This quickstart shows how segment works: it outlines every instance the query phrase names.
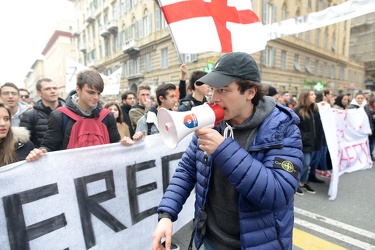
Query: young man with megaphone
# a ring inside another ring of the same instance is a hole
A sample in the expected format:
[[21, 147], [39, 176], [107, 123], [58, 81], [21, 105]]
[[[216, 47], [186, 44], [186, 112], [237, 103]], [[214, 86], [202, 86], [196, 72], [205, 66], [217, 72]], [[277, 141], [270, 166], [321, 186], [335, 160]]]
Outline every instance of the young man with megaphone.
[[279, 104], [271, 97], [265, 96], [265, 91], [260, 81], [260, 75], [258, 67], [251, 55], [240, 52], [225, 54], [216, 63], [212, 71], [197, 81], [213, 87], [212, 102], [224, 108], [224, 118], [215, 129], [205, 127], [197, 129], [176, 170], [158, 208], [159, 222], [153, 236], [152, 250], [164, 249], [161, 241], [165, 237], [165, 247], [169, 249], [173, 224], [194, 187], [196, 197], [193, 239], [198, 250], [202, 245], [207, 249], [292, 249], [292, 234], [294, 219], [293, 211], [294, 205], [294, 194], [298, 186], [303, 158], [301, 136], [298, 128], [299, 118], [292, 110]]

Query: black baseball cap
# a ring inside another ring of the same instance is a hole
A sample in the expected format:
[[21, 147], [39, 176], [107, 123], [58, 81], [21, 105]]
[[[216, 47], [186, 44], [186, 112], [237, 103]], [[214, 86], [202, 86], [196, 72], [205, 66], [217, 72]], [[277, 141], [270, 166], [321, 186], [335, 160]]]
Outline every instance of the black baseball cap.
[[207, 84], [211, 87], [219, 88], [224, 87], [228, 85], [234, 81], [239, 78], [247, 80], [251, 80], [260, 83], [261, 79], [259, 71], [257, 64], [251, 55], [243, 52], [234, 52], [223, 55], [216, 63], [213, 70], [209, 73], [196, 81], [197, 84]]

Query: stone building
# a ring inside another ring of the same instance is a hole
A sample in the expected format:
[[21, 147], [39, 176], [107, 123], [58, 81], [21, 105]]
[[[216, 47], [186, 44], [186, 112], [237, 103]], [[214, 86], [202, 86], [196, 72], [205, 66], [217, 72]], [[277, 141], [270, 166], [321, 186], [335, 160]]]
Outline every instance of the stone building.
[[375, 12], [369, 14], [358, 17], [352, 20], [351, 25], [350, 48], [350, 58], [355, 61], [360, 63], [364, 63], [365, 71], [365, 75], [364, 79], [366, 88], [372, 90], [370, 91], [375, 91], [375, 33]]
[[[123, 70], [120, 92], [129, 89], [136, 90], [139, 84], [144, 83], [156, 86], [163, 82], [170, 82], [178, 83], [179, 66], [183, 59], [188, 65], [190, 72], [197, 70], [209, 70], [221, 54], [213, 52], [194, 54], [183, 54], [179, 57], [157, 1], [153, 0], [71, 0], [74, 4], [77, 18], [77, 22], [73, 32], [77, 48], [81, 51], [78, 58], [79, 63], [95, 68], [105, 75], [109, 75], [121, 66]], [[252, 54], [259, 64], [262, 75], [262, 82], [274, 86], [280, 91], [287, 90], [293, 94], [297, 94], [302, 88], [312, 88], [319, 82], [322, 86], [330, 88], [336, 93], [344, 93], [364, 88], [364, 65], [349, 59], [350, 20], [294, 35], [269, 41], [265, 50]], [[345, 2], [345, 0], [263, 0], [253, 2], [253, 9], [265, 25], [298, 16], [306, 15]]]

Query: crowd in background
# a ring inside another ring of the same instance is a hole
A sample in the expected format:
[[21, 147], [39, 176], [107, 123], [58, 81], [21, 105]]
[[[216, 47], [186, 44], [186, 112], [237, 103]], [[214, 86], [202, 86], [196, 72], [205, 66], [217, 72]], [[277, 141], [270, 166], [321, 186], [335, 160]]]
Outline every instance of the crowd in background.
[[[76, 90], [72, 91], [66, 100], [58, 98], [57, 85], [52, 79], [44, 78], [37, 81], [36, 87], [37, 93], [40, 99], [34, 103], [30, 99], [29, 91], [25, 89], [20, 89], [13, 83], [6, 83], [1, 86], [0, 127], [1, 150], [0, 165], [3, 166], [13, 162], [26, 159], [26, 153], [45, 145], [49, 139], [45, 136], [48, 129], [54, 123], [49, 123], [51, 114], [54, 110], [71, 102], [75, 103], [79, 98]], [[104, 103], [100, 101], [100, 93], [98, 93], [98, 107], [110, 109], [118, 135], [112, 136], [111, 143], [127, 137], [127, 143], [132, 142], [134, 136], [138, 131], [137, 137], [141, 137], [159, 132], [156, 118], [159, 108], [182, 112], [191, 110], [195, 106], [201, 105], [209, 100], [211, 88], [206, 84], [200, 83], [196, 81], [207, 73], [203, 71], [195, 71], [190, 73], [190, 78], [188, 82], [188, 67], [183, 63], [180, 68], [180, 81], [177, 87], [174, 83], [164, 83], [159, 85], [154, 94], [148, 85], [140, 85], [136, 94], [129, 90], [124, 92], [121, 97], [121, 101], [113, 100]], [[268, 86], [268, 95], [274, 98], [277, 103], [293, 110], [300, 118], [299, 128], [302, 136], [304, 160], [300, 184], [296, 194], [304, 195], [304, 191], [311, 193], [316, 193], [309, 183], [324, 183], [323, 179], [317, 177], [330, 179], [331, 163], [317, 104], [321, 103], [342, 110], [363, 107], [368, 115], [371, 128], [374, 132], [375, 97], [367, 92], [358, 91], [353, 98], [350, 94], [334, 95], [332, 91], [326, 88], [322, 91], [304, 90], [298, 96], [292, 95], [287, 91], [278, 92], [276, 88]], [[65, 149], [67, 144], [66, 138], [60, 138], [64, 142], [59, 142], [51, 148], [47, 147], [47, 151]], [[375, 145], [375, 133], [371, 133], [369, 137], [370, 152], [373, 152]], [[80, 96], [85, 92], [79, 88]], [[41, 144], [44, 139], [45, 144]], [[96, 83], [92, 83], [94, 87]]]

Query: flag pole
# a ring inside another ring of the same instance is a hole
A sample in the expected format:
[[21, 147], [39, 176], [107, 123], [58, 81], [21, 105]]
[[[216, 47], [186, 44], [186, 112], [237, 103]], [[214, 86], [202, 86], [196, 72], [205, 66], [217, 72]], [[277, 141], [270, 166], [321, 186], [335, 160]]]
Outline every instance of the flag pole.
[[[176, 42], [172, 32], [170, 28], [170, 26], [168, 22], [167, 21], [168, 29], [169, 29], [172, 40], [172, 41], [174, 44], [174, 46], [176, 50], [178, 58], [180, 59], [182, 63], [186, 63], [184, 61], [184, 59], [181, 54], [179, 50]], [[160, 2], [160, 0], [157, 0], [157, 1], [159, 5], [159, 9], [160, 7], [161, 12], [165, 18], [165, 16]]]

